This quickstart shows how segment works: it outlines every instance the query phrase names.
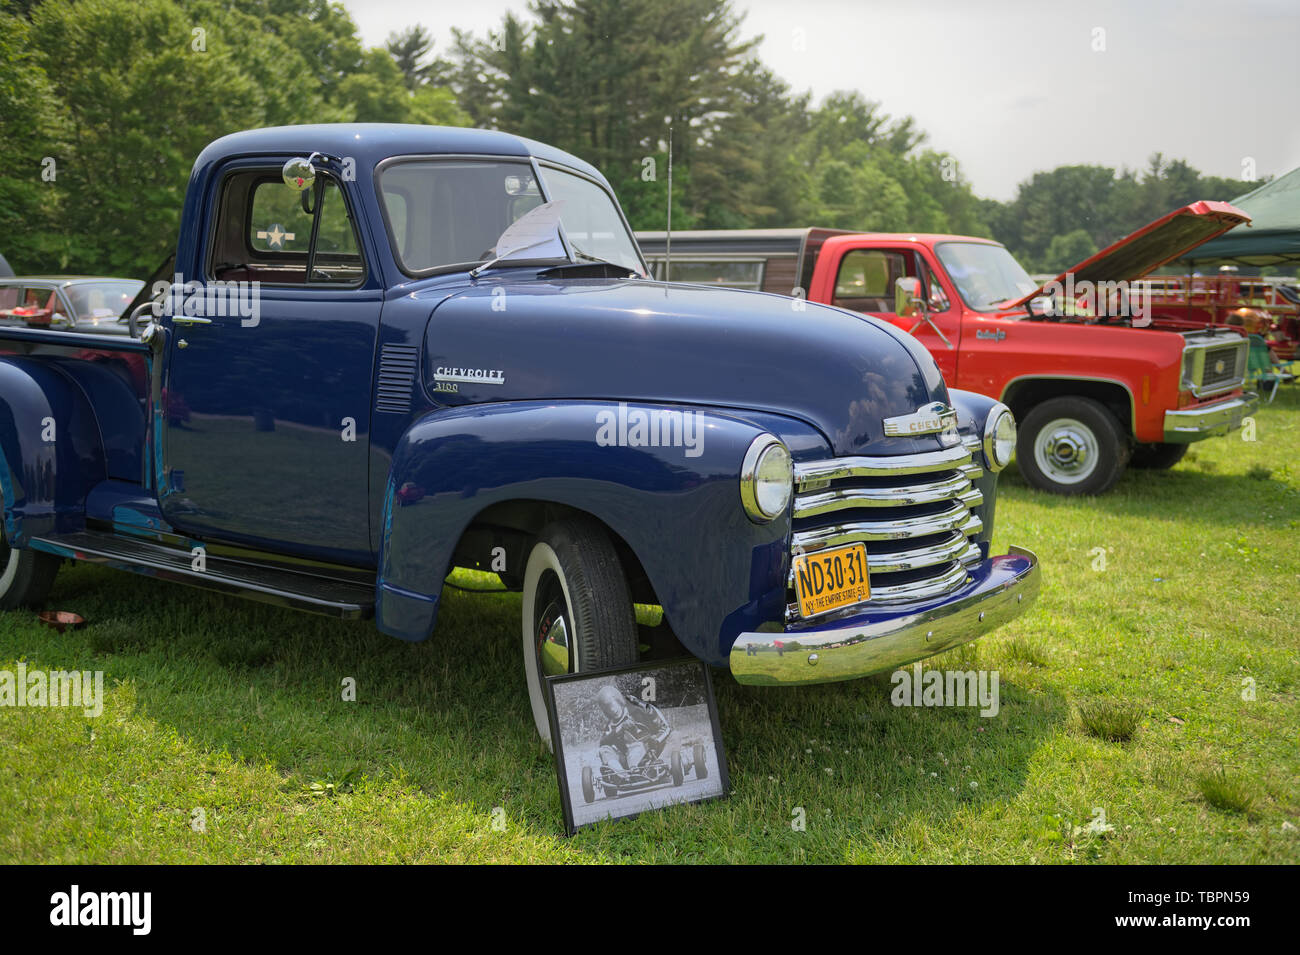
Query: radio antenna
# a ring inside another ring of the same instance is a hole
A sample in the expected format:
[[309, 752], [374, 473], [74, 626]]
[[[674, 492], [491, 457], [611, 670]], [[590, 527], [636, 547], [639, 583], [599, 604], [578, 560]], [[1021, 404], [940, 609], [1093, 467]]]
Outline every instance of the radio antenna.
[[667, 214], [666, 218], [664, 274], [663, 279], [665, 283], [670, 282], [671, 256], [671, 231], [672, 209], [672, 127], [670, 123], [668, 135], [667, 172]]

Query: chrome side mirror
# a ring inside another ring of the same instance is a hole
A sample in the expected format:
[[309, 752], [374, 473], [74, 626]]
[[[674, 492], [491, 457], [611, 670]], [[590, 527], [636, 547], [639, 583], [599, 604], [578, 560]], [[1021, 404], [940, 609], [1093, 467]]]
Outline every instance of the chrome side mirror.
[[922, 297], [920, 278], [904, 276], [896, 280], [894, 290], [894, 311], [897, 316], [905, 318], [921, 316], [925, 314], [926, 309]]
[[920, 279], [915, 277], [899, 277], [895, 283], [895, 313], [900, 317], [917, 319], [915, 323], [908, 331], [912, 335], [924, 324], [928, 324], [931, 329], [950, 351], [955, 347], [931, 318], [926, 303], [923, 298]]
[[316, 174], [316, 170], [309, 158], [296, 157], [287, 161], [282, 168], [282, 178], [286, 185], [298, 192], [304, 192], [310, 190], [314, 185]]

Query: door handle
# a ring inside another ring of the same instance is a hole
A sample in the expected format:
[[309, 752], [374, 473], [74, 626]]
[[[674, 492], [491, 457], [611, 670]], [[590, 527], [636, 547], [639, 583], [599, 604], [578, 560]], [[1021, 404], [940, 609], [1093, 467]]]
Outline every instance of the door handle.
[[172, 324], [189, 325], [213, 324], [211, 319], [194, 316], [172, 315]]

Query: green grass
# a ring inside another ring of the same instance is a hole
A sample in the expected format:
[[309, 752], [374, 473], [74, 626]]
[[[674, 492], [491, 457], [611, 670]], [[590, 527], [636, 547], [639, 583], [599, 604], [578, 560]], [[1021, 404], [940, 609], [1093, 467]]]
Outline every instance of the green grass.
[[1088, 734], [1102, 740], [1123, 743], [1132, 739], [1145, 714], [1144, 708], [1137, 704], [1123, 700], [1101, 699], [1082, 702], [1078, 704], [1080, 723]]
[[[533, 732], [520, 659], [517, 595], [447, 594], [436, 638], [415, 646], [383, 637], [367, 625], [348, 625], [83, 565], [61, 572], [50, 606], [85, 614], [88, 627], [60, 635], [40, 627], [31, 613], [0, 614], [0, 668], [103, 669], [107, 700], [98, 719], [63, 709], [0, 708], [0, 862], [1028, 862], [1297, 862], [1300, 790], [1300, 400], [1288, 387], [1258, 415], [1258, 442], [1222, 438], [1200, 444], [1171, 472], [1130, 472], [1113, 495], [1088, 501], [1051, 497], [1028, 489], [1012, 467], [1003, 480], [994, 549], [1016, 542], [1037, 551], [1045, 571], [1041, 599], [1012, 625], [927, 665], [999, 671], [1002, 708], [989, 719], [973, 708], [894, 708], [888, 676], [808, 688], [743, 688], [718, 674], [718, 700], [731, 773], [731, 798], [597, 826], [563, 839], [552, 760]], [[356, 680], [356, 702], [343, 701], [344, 679]], [[790, 828], [801, 812], [807, 831]]]
[[1220, 810], [1245, 814], [1250, 812], [1254, 804], [1255, 797], [1248, 784], [1239, 779], [1229, 776], [1224, 769], [1220, 768], [1214, 771], [1200, 774], [1197, 778], [1197, 786], [1202, 796], [1208, 804]]

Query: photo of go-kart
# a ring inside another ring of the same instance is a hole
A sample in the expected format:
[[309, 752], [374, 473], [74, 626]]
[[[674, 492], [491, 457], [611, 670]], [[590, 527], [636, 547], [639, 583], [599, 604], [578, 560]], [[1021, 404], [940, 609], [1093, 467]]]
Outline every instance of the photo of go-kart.
[[662, 754], [627, 770], [620, 770], [605, 766], [582, 768], [582, 790], [585, 801], [592, 804], [598, 797], [613, 799], [662, 788], [682, 786], [688, 773], [696, 779], [705, 779], [708, 775], [705, 745], [700, 742], [694, 742], [684, 757], [682, 747], [674, 747], [665, 759]]

